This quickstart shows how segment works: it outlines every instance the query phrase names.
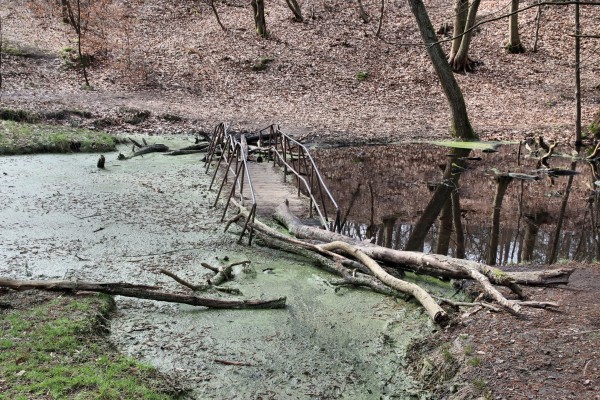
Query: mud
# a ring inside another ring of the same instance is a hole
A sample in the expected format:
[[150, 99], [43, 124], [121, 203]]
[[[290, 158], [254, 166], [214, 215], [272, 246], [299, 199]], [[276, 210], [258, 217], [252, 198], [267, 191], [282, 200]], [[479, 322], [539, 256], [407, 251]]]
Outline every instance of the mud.
[[[239, 288], [247, 298], [288, 296], [288, 307], [284, 310], [246, 311], [219, 311], [117, 297], [117, 310], [112, 320], [110, 338], [119, 349], [157, 367], [191, 390], [188, 397], [192, 399], [344, 398], [423, 399], [430, 397], [405, 372], [405, 351], [411, 340], [431, 334], [435, 329], [418, 305], [388, 298], [365, 291], [344, 289], [336, 292], [326, 281], [332, 276], [318, 270], [302, 259], [257, 246], [236, 245], [237, 232], [223, 233], [219, 213], [211, 207], [215, 194], [208, 191], [209, 178], [198, 155], [171, 157], [155, 154], [117, 162], [117, 153], [106, 154], [106, 171], [96, 168], [97, 154], [47, 155], [0, 157], [0, 275], [26, 279], [59, 278], [104, 281], [122, 281], [158, 285], [172, 291], [184, 289], [158, 271], [165, 268], [191, 281], [200, 282], [207, 271], [199, 263], [206, 262], [215, 266], [246, 259], [251, 261], [251, 270], [239, 270], [229, 286]], [[159, 140], [172, 148], [187, 144], [187, 139]]]

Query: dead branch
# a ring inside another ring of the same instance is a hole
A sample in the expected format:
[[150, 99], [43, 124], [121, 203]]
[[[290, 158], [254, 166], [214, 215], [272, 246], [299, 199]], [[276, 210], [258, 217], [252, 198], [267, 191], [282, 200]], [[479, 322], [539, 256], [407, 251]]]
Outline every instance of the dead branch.
[[179, 277], [173, 273], [162, 268], [159, 272], [163, 274], [168, 276], [180, 284], [194, 291], [198, 291], [206, 289], [206, 285], [195, 285]]
[[50, 280], [46, 281], [38, 280], [24, 281], [4, 278], [0, 278], [0, 287], [4, 287], [19, 291], [35, 289], [52, 291], [67, 292], [72, 293], [82, 291], [87, 291], [159, 301], [186, 304], [210, 308], [227, 309], [267, 309], [284, 308], [286, 303], [286, 297], [281, 297], [276, 299], [262, 300], [229, 300], [213, 299], [174, 293], [161, 292], [155, 291], [159, 288], [153, 286], [137, 285], [126, 283], [100, 283], [79, 281], [57, 280]]
[[205, 153], [206, 152], [205, 148], [204, 150], [188, 150], [178, 149], [180, 150], [175, 150], [168, 152], [163, 153], [163, 155], [168, 156], [172, 156], [187, 155], [192, 154]]
[[210, 270], [216, 273], [218, 273], [220, 268], [214, 267], [208, 264], [203, 262], [202, 264], [201, 262], [201, 266]]
[[249, 260], [244, 260], [246, 261], [235, 262], [228, 265], [224, 267], [220, 268], [215, 276], [208, 280], [208, 285], [218, 286], [226, 281], [231, 279], [232, 268], [237, 265], [243, 265], [251, 263]]
[[242, 295], [241, 291], [236, 288], [228, 288], [209, 284], [209, 283], [201, 285], [195, 285], [179, 277], [173, 273], [164, 269], [161, 269], [160, 272], [170, 277], [182, 285], [196, 292], [201, 291], [205, 291], [211, 289], [225, 293], [237, 295]]
[[433, 297], [441, 302], [452, 306], [457, 308], [462, 306], [465, 307], [470, 307], [479, 306], [487, 308], [495, 312], [500, 312], [500, 309], [488, 303], [482, 302], [465, 302], [455, 301], [445, 298], [437, 296], [433, 296]]
[[315, 240], [326, 243], [333, 241], [341, 241], [353, 245], [372, 258], [395, 268], [433, 276], [454, 279], [472, 279], [470, 270], [475, 270], [482, 274], [492, 283], [518, 290], [513, 286], [518, 284], [533, 285], [547, 285], [566, 284], [574, 268], [562, 268], [551, 270], [519, 272], [508, 272], [476, 262], [439, 255], [408, 251], [395, 250], [356, 240], [344, 235], [304, 225], [298, 218], [291, 213], [286, 205], [282, 204], [276, 210], [274, 218], [284, 226], [297, 238]]
[[128, 138], [134, 145], [136, 147], [140, 148], [140, 149], [144, 147], [143, 145], [142, 145], [138, 142], [132, 138]]
[[226, 360], [218, 359], [214, 359], [214, 362], [219, 363], [224, 365], [239, 366], [252, 366], [252, 364], [247, 362], [230, 361]]
[[325, 250], [341, 250], [353, 256], [369, 268], [378, 279], [388, 286], [401, 292], [408, 293], [417, 299], [426, 310], [434, 322], [444, 325], [448, 320], [448, 315], [435, 301], [426, 291], [419, 286], [415, 284], [401, 280], [390, 275], [381, 268], [375, 261], [360, 250], [355, 247], [343, 242], [336, 241], [319, 246]]

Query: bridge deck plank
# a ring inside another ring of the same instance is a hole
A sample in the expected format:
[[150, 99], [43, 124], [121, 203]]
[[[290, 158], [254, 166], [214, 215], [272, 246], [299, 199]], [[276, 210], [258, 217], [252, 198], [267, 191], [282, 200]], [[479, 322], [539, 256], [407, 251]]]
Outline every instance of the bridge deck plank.
[[[288, 200], [291, 211], [300, 218], [304, 220], [309, 219], [309, 201], [307, 197], [302, 195], [298, 196], [297, 188], [292, 183], [296, 177], [289, 175], [287, 179], [287, 183], [283, 183], [283, 172], [280, 168], [272, 166], [272, 163], [256, 163], [252, 162], [248, 165], [257, 202], [257, 216], [272, 217], [276, 207]], [[244, 183], [244, 197], [250, 199], [250, 192], [247, 183]]]

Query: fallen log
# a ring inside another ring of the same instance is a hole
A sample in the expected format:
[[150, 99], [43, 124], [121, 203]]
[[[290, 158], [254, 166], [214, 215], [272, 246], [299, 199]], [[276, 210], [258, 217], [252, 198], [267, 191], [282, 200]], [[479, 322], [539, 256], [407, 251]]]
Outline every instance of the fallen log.
[[[265, 241], [278, 241], [297, 246], [295, 253], [306, 255], [313, 260], [318, 259], [320, 265], [330, 272], [340, 275], [350, 284], [371, 287], [376, 291], [388, 294], [406, 293], [416, 298], [426, 310], [434, 322], [445, 326], [449, 319], [447, 314], [428, 293], [417, 285], [392, 277], [362, 252], [343, 242], [336, 242], [325, 245], [318, 246], [289, 238], [257, 220], [248, 223], [254, 230], [266, 236]], [[340, 248], [350, 252], [355, 256], [375, 274], [375, 278], [367, 275], [357, 277], [341, 264], [345, 258], [331, 251], [327, 246], [334, 248]], [[242, 220], [248, 218], [250, 212], [234, 200], [233, 201], [241, 212], [230, 220], [244, 225]], [[335, 262], [328, 261], [324, 256], [333, 258]], [[311, 254], [311, 250], [320, 254]], [[279, 244], [273, 247], [282, 248]]]
[[486, 277], [491, 283], [508, 287], [519, 294], [518, 284], [531, 285], [548, 285], [567, 284], [570, 276], [574, 270], [573, 268], [561, 268], [549, 270], [520, 272], [507, 272], [495, 267], [491, 267], [477, 262], [440, 255], [390, 249], [366, 242], [359, 241], [344, 235], [310, 226], [303, 225], [301, 221], [290, 212], [288, 205], [282, 204], [276, 210], [274, 218], [287, 228], [289, 232], [299, 239], [315, 240], [326, 243], [334, 241], [341, 241], [355, 246], [373, 259], [380, 261], [392, 267], [417, 273], [426, 274], [443, 278], [458, 279], [473, 279], [472, 275], [475, 270]]
[[178, 149], [180, 150], [175, 150], [168, 152], [163, 153], [163, 155], [171, 156], [186, 155], [192, 154], [205, 153], [206, 152], [205, 148], [204, 150], [188, 150]]
[[390, 275], [381, 268], [375, 261], [360, 250], [353, 246], [343, 242], [336, 241], [319, 246], [323, 249], [328, 250], [341, 250], [352, 255], [369, 268], [378, 279], [388, 286], [399, 291], [409, 294], [419, 301], [419, 302], [426, 310], [434, 322], [444, 325], [447, 323], [448, 315], [426, 291], [419, 286], [413, 283], [401, 280]]
[[169, 147], [163, 144], [151, 144], [153, 145], [146, 146], [137, 151], [136, 151], [130, 156], [127, 158], [132, 158], [138, 156], [155, 152], [165, 152], [169, 151]]
[[155, 291], [161, 288], [155, 286], [139, 285], [124, 283], [103, 283], [62, 280], [32, 280], [28, 281], [0, 278], [0, 286], [20, 291], [33, 289], [74, 293], [80, 291], [87, 291], [159, 301], [185, 304], [220, 309], [270, 309], [285, 308], [286, 297], [267, 300], [227, 300], [206, 298], [190, 295]]

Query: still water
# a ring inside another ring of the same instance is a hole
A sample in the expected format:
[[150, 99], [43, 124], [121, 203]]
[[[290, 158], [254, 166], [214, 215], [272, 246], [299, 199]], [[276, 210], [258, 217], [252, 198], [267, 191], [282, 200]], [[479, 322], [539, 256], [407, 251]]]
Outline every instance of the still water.
[[[589, 261], [600, 258], [600, 239], [598, 234], [599, 186], [598, 161], [591, 148], [576, 155], [570, 147], [557, 144], [549, 157], [546, 145], [531, 141], [527, 144], [494, 144], [463, 150], [437, 144], [411, 143], [381, 146], [351, 147], [312, 150], [322, 176], [339, 205], [343, 223], [342, 232], [363, 240], [368, 239], [386, 247], [443, 253], [494, 264], [533, 263], [552, 263], [570, 260]], [[433, 221], [430, 226], [423, 220]]]

